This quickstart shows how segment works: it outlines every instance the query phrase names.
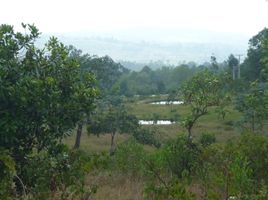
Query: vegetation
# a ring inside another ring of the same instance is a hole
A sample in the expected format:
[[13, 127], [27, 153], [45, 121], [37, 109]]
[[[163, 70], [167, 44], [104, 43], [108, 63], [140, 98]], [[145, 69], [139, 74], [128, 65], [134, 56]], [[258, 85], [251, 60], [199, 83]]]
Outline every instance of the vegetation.
[[[231, 199], [248, 200], [257, 200], [268, 199], [268, 175], [267, 171], [268, 140], [267, 136], [268, 124], [268, 92], [267, 88], [268, 36], [266, 28], [251, 39], [247, 58], [244, 61], [240, 79], [236, 80], [232, 79], [234, 69], [238, 67], [240, 61], [231, 54], [226, 62], [218, 63], [216, 57], [211, 56], [211, 63], [206, 66], [191, 66], [183, 65], [173, 68], [164, 67], [154, 71], [147, 65], [139, 72], [131, 72], [107, 56], [99, 57], [85, 54], [71, 46], [67, 48], [53, 36], [43, 49], [36, 48], [35, 41], [39, 36], [39, 31], [35, 26], [22, 24], [25, 33], [15, 32], [11, 25], [0, 25], [0, 184], [0, 199], [106, 199], [174, 199], [191, 200], [195, 199], [214, 200], [227, 200]], [[170, 120], [175, 123], [171, 125], [140, 125], [139, 119], [148, 120]], [[158, 100], [165, 100], [170, 103], [166, 105], [154, 105], [149, 103]], [[171, 104], [175, 100], [183, 100], [183, 105]]]
[[188, 137], [191, 138], [192, 136], [192, 129], [197, 120], [204, 115], [208, 113], [208, 108], [214, 106], [218, 106], [222, 105], [228, 100], [225, 96], [221, 90], [224, 88], [222, 80], [217, 76], [213, 74], [214, 73], [209, 71], [205, 71], [198, 74], [188, 81], [182, 86], [180, 95], [181, 95], [183, 100], [185, 104], [190, 104], [191, 114], [187, 116], [183, 122], [183, 126], [187, 129], [188, 133]]
[[[68, 161], [63, 165], [56, 160], [58, 156], [64, 156], [64, 152], [61, 152], [61, 147], [60, 142], [77, 124], [92, 108], [92, 104], [97, 94], [96, 89], [93, 85], [94, 81], [94, 77], [89, 73], [83, 73], [81, 78], [80, 69], [78, 63], [69, 57], [67, 48], [52, 37], [43, 49], [37, 49], [34, 44], [35, 39], [40, 35], [35, 26], [22, 24], [23, 28], [30, 32], [24, 35], [19, 32], [14, 32], [13, 27], [8, 25], [2, 25], [0, 28], [0, 95], [1, 106], [0, 111], [1, 125], [0, 132], [1, 136], [0, 145], [6, 152], [1, 165], [1, 170], [12, 169], [17, 192], [25, 194], [24, 196], [30, 193], [35, 196], [35, 189], [38, 197], [40, 193], [49, 195], [49, 189], [62, 191], [67, 189], [67, 182], [60, 178], [53, 188], [40, 186], [47, 181], [53, 184], [53, 177], [57, 176], [58, 170], [64, 176], [68, 176], [69, 170], [65, 171], [60, 169], [53, 170], [47, 179], [48, 180], [44, 180], [42, 171], [36, 173], [34, 164], [42, 165], [44, 168], [39, 169], [44, 170], [52, 169], [49, 165], [54, 165], [68, 169]], [[40, 182], [36, 182], [30, 177], [35, 177], [35, 174], [40, 177]], [[3, 198], [12, 198], [11, 193], [7, 195]], [[13, 161], [8, 161], [8, 155], [11, 155]], [[59, 188], [60, 183], [65, 187]], [[41, 163], [48, 162], [45, 166]], [[42, 191], [37, 188], [41, 187]], [[5, 173], [1, 179], [5, 177]]]

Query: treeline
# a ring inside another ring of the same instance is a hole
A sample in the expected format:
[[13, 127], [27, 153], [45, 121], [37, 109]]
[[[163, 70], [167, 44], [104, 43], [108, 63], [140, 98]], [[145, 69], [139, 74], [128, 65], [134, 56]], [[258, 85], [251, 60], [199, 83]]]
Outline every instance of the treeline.
[[189, 79], [196, 73], [201, 69], [197, 67], [190, 67], [187, 65], [182, 65], [174, 68], [168, 67], [163, 67], [159, 69], [153, 70], [148, 66], [144, 66], [139, 72], [132, 72], [123, 75], [120, 79], [117, 84], [119, 89], [118, 94], [127, 96], [140, 95], [165, 94], [177, 89], [183, 82]]
[[[209, 69], [218, 73], [222, 73], [226, 72], [231, 78], [235, 72], [235, 78], [238, 79], [234, 85], [237, 89], [241, 89], [252, 81], [257, 80], [263, 81], [265, 78], [265, 66], [263, 58], [264, 52], [263, 44], [268, 34], [268, 29], [264, 29], [259, 33], [250, 39], [248, 53], [239, 59], [238, 56], [232, 54], [222, 63], [217, 62], [217, 58], [215, 56], [211, 56], [211, 61], [200, 65], [193, 63], [185, 64], [181, 64], [178, 66], [165, 66], [162, 62], [162, 67], [159, 62], [158, 69], [153, 69], [153, 66], [145, 66], [139, 71], [132, 71], [126, 68], [120, 63], [115, 62], [109, 56], [101, 57], [85, 54], [80, 50], [75, 49], [74, 47], [70, 47], [71, 53], [74, 56], [79, 60], [82, 70], [89, 71], [95, 75], [100, 88], [113, 95], [122, 95], [126, 96], [141, 95], [166, 94], [170, 93], [176, 90], [181, 86], [183, 82], [191, 78], [195, 74], [205, 69]], [[238, 64], [240, 67], [240, 77], [238, 77]]]

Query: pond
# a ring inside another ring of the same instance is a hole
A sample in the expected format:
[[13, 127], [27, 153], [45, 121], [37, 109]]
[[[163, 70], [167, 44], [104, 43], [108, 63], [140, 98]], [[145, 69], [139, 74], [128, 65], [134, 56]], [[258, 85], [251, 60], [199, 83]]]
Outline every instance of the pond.
[[176, 123], [170, 120], [156, 120], [158, 121], [150, 120], [139, 120], [139, 124], [142, 125], [170, 125]]
[[185, 103], [182, 101], [158, 101], [156, 102], [152, 102], [149, 104], [160, 105], [169, 105], [170, 104], [179, 105]]

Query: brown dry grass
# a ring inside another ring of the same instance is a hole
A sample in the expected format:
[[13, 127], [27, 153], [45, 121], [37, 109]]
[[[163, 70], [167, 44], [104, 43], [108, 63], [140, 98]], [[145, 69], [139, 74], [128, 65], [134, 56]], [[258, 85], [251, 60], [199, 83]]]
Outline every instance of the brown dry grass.
[[98, 185], [97, 193], [92, 196], [92, 200], [139, 200], [143, 199], [143, 195], [144, 181], [141, 179], [133, 177], [131, 177], [121, 174], [115, 173], [113, 174], [104, 173], [93, 176], [94, 175], [92, 175], [88, 177], [87, 183], [89, 184], [93, 182], [93, 183]]

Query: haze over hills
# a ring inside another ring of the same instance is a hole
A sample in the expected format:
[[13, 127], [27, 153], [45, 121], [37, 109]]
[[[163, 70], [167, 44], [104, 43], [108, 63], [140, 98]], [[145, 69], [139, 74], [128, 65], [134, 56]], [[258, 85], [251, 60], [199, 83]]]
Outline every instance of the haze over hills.
[[[88, 32], [66, 33], [62, 34], [58, 33], [52, 33], [49, 35], [43, 35], [41, 39], [41, 43], [48, 39], [49, 36], [53, 35], [59, 38], [65, 45], [72, 45], [86, 53], [101, 56], [108, 55], [116, 61], [121, 61], [129, 68], [139, 69], [145, 64], [155, 62], [162, 63], [168, 65], [175, 65], [180, 63], [193, 61], [199, 64], [210, 61], [211, 54], [215, 56], [219, 62], [226, 60], [231, 53], [236, 54], [246, 54], [246, 50], [248, 47], [248, 41], [251, 36], [235, 33], [230, 33], [216, 32], [201, 30], [186, 29], [162, 28], [134, 28], [132, 29], [98, 33]], [[129, 65], [124, 61], [128, 61], [136, 63], [136, 65]]]

